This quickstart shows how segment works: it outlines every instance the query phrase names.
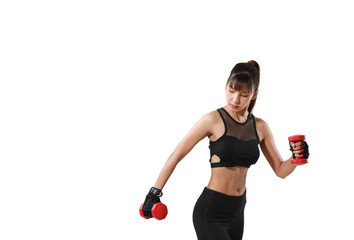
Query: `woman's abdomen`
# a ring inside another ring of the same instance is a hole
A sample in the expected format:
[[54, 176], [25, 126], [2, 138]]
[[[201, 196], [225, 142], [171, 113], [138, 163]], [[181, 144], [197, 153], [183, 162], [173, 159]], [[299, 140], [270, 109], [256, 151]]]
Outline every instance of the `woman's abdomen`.
[[235, 196], [239, 196], [243, 194], [246, 188], [246, 179], [248, 168], [242, 167], [221, 167], [217, 168], [212, 168], [212, 174], [209, 182], [207, 186], [208, 188], [228, 195]]

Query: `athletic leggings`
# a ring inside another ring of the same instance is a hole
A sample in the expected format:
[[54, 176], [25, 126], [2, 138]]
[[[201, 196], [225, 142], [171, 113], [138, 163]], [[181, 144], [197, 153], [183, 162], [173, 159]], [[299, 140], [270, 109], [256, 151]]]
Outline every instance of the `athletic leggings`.
[[243, 235], [244, 221], [244, 210], [246, 202], [246, 190], [242, 196], [234, 196], [228, 195], [209, 189], [205, 187], [194, 207], [193, 214], [193, 222], [196, 233], [199, 240], [241, 240]]

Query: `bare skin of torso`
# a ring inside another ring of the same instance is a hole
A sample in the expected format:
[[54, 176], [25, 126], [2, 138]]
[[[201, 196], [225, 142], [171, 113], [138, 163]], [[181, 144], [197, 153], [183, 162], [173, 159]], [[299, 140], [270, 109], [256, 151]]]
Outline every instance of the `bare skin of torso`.
[[[211, 177], [209, 182], [207, 186], [209, 189], [233, 196], [240, 196], [245, 192], [246, 188], [246, 179], [248, 168], [244, 167], [234, 166], [236, 167], [223, 167], [211, 168], [212, 170]], [[220, 116], [219, 121], [214, 125], [211, 133], [213, 133], [207, 137], [212, 141], [215, 141], [222, 136], [225, 130], [223, 122]], [[257, 134], [258, 134], [260, 142], [263, 140], [262, 130], [257, 127], [258, 120], [255, 116], [256, 122]], [[210, 162], [220, 162], [219, 156], [213, 155]], [[219, 114], [216, 111], [215, 114]]]

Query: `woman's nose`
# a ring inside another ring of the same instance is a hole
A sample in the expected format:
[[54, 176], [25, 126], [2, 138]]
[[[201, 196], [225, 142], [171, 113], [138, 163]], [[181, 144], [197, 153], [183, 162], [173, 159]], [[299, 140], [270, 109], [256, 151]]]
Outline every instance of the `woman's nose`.
[[239, 95], [240, 94], [235, 94], [233, 97], [233, 101], [237, 103], [239, 103], [240, 98]]

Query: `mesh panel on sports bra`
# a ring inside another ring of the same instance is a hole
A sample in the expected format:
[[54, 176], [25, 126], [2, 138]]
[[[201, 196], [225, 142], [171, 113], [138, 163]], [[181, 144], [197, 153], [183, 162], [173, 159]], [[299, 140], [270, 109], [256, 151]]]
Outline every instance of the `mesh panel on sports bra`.
[[254, 140], [258, 140], [253, 123], [255, 121], [253, 121], [251, 113], [248, 114], [248, 118], [247, 119], [244, 123], [240, 123], [233, 119], [230, 115], [224, 108], [219, 108], [219, 112], [222, 116], [226, 129], [225, 133], [226, 135], [235, 137], [245, 142], [247, 141]]

